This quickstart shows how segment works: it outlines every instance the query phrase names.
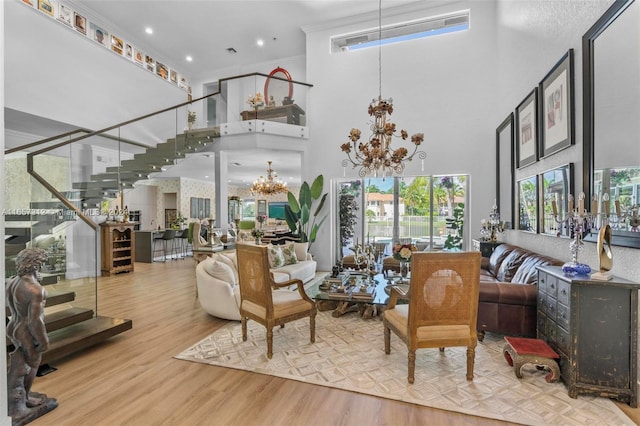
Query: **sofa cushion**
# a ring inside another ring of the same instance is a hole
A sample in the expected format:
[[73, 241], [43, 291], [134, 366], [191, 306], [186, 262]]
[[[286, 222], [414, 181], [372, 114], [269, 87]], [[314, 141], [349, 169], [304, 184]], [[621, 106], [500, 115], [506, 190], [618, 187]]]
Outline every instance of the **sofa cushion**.
[[298, 263], [298, 259], [296, 254], [295, 247], [294, 243], [289, 243], [282, 246], [281, 245], [281, 249], [284, 259], [284, 263], [285, 265], [296, 264]]
[[269, 245], [267, 248], [268, 252], [268, 256], [269, 262], [271, 268], [278, 268], [285, 265], [285, 259], [280, 246]]
[[276, 273], [285, 273], [289, 275], [289, 279], [298, 279], [304, 282], [311, 276], [312, 278], [315, 274], [316, 266], [317, 265], [316, 261], [303, 261], [296, 264], [290, 265], [286, 265], [272, 270], [274, 277]]
[[531, 255], [526, 257], [510, 282], [516, 283], [527, 284], [537, 284], [537, 280], [538, 274], [537, 266], [541, 266], [548, 265], [551, 263], [550, 259], [540, 256], [535, 255]]
[[237, 282], [234, 273], [231, 267], [223, 262], [210, 257], [203, 260], [203, 269], [212, 277], [224, 282], [230, 283], [236, 286]]
[[221, 253], [217, 253], [210, 257], [215, 260], [219, 261], [225, 264], [231, 269], [234, 276], [233, 284], [237, 284], [239, 281], [239, 276], [236, 264], [227, 256]]
[[524, 250], [520, 248], [513, 248], [509, 254], [504, 258], [496, 275], [497, 280], [501, 282], [511, 282], [513, 277], [522, 263], [529, 254]]
[[497, 275], [502, 262], [510, 253], [515, 247], [507, 244], [501, 244], [495, 248], [489, 259], [488, 265], [486, 269], [491, 275], [495, 277]]
[[302, 261], [307, 260], [307, 255], [309, 244], [308, 242], [301, 243], [297, 242], [294, 243], [294, 244], [296, 255], [298, 261]]

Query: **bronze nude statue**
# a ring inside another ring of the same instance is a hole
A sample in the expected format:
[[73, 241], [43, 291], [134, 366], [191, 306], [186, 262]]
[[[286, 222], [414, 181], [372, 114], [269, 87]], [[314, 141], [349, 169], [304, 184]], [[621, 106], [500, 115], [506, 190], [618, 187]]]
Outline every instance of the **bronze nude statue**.
[[31, 392], [31, 388], [37, 373], [43, 352], [47, 350], [49, 343], [44, 321], [44, 309], [47, 292], [39, 283], [39, 270], [48, 258], [45, 250], [34, 248], [29, 248], [21, 251], [16, 257], [17, 275], [6, 282], [6, 300], [11, 312], [11, 316], [6, 329], [7, 335], [11, 340], [15, 349], [9, 357], [7, 380], [8, 392], [8, 413], [12, 418], [12, 425], [22, 425], [30, 422], [56, 408], [58, 404], [56, 400], [39, 393]]

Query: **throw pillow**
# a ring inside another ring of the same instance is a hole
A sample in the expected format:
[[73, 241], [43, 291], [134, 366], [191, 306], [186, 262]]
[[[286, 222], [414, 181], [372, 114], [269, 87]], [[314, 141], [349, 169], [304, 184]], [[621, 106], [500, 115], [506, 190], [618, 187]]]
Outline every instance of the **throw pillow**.
[[300, 243], [295, 242], [297, 243], [294, 243], [296, 255], [298, 261], [303, 261], [307, 260], [307, 255], [309, 244], [308, 242]]
[[226, 256], [222, 254], [214, 254], [214, 259], [223, 263], [229, 267], [232, 270], [234, 278], [233, 283], [236, 284], [239, 282], [239, 276], [238, 271], [234, 263], [231, 259]]
[[233, 263], [236, 270], [238, 270], [237, 257], [236, 251], [233, 251], [229, 252], [221, 253], [221, 255], [226, 257], [232, 260]]
[[212, 277], [235, 286], [236, 282], [235, 279], [234, 274], [231, 268], [226, 264], [218, 260], [212, 258], [208, 258], [203, 261], [203, 269]]
[[268, 245], [268, 253], [269, 263], [271, 268], [277, 268], [285, 265], [285, 261], [284, 256], [282, 250], [280, 246]]
[[283, 245], [281, 250], [284, 258], [284, 264], [286, 265], [293, 264], [297, 264], [298, 260], [296, 254], [295, 247], [294, 243], [291, 243]]

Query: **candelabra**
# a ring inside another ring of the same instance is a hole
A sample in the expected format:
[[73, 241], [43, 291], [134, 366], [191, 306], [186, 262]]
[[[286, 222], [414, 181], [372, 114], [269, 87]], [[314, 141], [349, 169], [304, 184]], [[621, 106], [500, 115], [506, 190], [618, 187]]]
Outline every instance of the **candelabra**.
[[554, 220], [561, 225], [566, 224], [572, 232], [573, 239], [569, 245], [572, 260], [564, 264], [561, 268], [566, 275], [587, 274], [591, 272], [591, 268], [586, 264], [578, 263], [578, 255], [584, 248], [582, 237], [585, 230], [589, 229], [593, 219], [592, 215], [587, 212], [584, 207], [585, 197], [583, 192], [579, 196], [578, 208], [574, 208], [574, 197], [570, 194], [568, 198], [569, 204], [566, 216], [562, 218], [558, 218], [557, 206], [555, 200], [552, 200], [552, 207]]
[[489, 220], [482, 219], [481, 224], [480, 234], [483, 241], [497, 242], [497, 234], [504, 232], [504, 222], [500, 220], [500, 216], [496, 206], [495, 201], [489, 216]]
[[368, 282], [373, 283], [373, 276], [377, 274], [376, 261], [376, 254], [375, 247], [370, 244], [366, 244], [355, 244], [354, 249], [355, 253], [354, 256], [354, 260], [356, 265], [365, 265], [366, 271], [368, 275]]

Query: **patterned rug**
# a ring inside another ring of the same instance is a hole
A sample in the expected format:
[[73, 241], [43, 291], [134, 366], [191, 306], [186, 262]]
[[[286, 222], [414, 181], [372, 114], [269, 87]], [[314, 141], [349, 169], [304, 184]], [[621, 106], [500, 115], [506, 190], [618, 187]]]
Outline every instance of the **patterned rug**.
[[305, 319], [289, 323], [284, 328], [274, 327], [274, 354], [270, 361], [266, 356], [266, 332], [264, 327], [253, 321], [248, 322], [248, 341], [242, 342], [240, 322], [231, 322], [175, 357], [179, 359], [238, 369], [407, 402], [430, 407], [523, 424], [540, 425], [634, 425], [632, 421], [609, 399], [585, 396], [570, 399], [562, 382], [550, 384], [543, 379], [547, 373], [527, 364], [523, 370], [523, 378], [518, 380], [503, 356], [504, 339], [500, 336], [490, 334], [476, 347], [475, 376], [471, 383], [466, 380], [466, 348], [447, 348], [443, 354], [436, 349], [424, 349], [417, 352], [415, 383], [411, 386], [407, 381], [407, 348], [392, 332], [390, 355], [384, 355], [383, 326], [379, 319], [364, 320], [354, 313], [333, 319], [330, 312], [319, 312], [316, 321], [316, 343], [309, 343], [309, 320]]

